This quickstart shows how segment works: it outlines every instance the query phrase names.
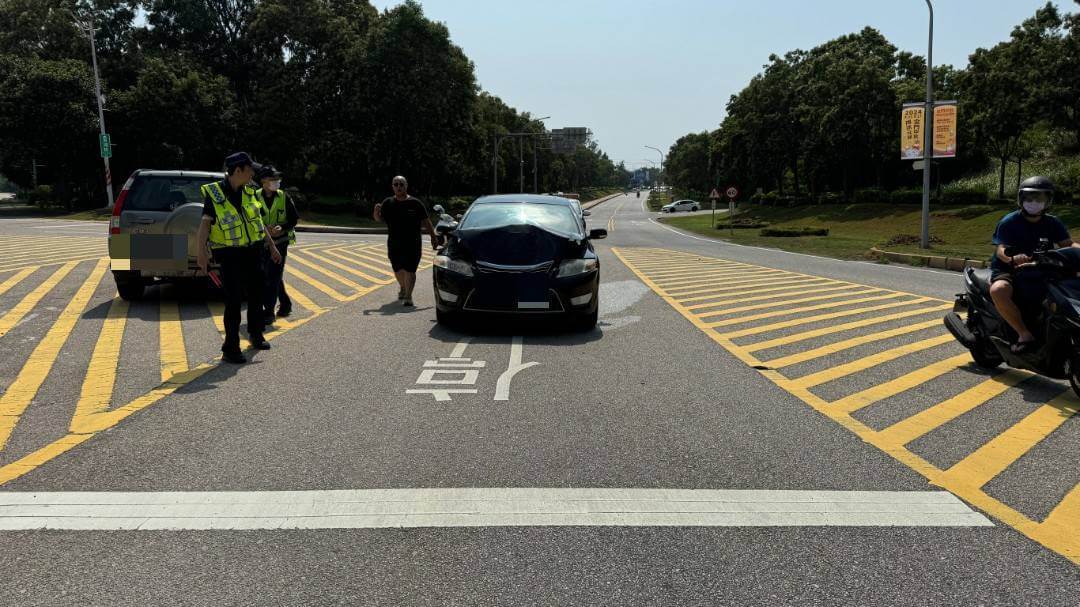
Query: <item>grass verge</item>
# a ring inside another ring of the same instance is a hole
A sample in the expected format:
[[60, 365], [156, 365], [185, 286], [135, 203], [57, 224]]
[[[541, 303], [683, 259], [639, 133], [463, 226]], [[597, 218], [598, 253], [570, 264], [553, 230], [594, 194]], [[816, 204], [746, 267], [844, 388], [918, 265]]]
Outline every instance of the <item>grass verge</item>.
[[[707, 215], [661, 218], [661, 222], [701, 235], [728, 240], [740, 244], [768, 247], [844, 259], [871, 259], [870, 247], [892, 251], [974, 259], [988, 259], [992, 253], [991, 238], [997, 222], [1013, 208], [986, 205], [934, 209], [931, 214], [930, 229], [933, 244], [929, 251], [921, 250], [917, 244], [921, 223], [921, 211], [916, 207], [902, 207], [877, 204], [825, 205], [785, 208], [743, 205], [736, 216], [740, 219], [768, 222], [770, 228], [828, 228], [828, 236], [766, 237], [757, 229], [735, 230], [733, 236], [727, 229], [719, 230], [711, 227], [711, 218]], [[1080, 206], [1058, 206], [1052, 211], [1072, 228], [1080, 227]]]

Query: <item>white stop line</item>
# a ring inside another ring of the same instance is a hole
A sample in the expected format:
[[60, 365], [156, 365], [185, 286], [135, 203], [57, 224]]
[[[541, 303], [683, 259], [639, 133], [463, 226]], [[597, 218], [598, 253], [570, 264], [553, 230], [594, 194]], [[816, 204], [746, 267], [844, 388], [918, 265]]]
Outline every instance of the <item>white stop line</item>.
[[951, 493], [935, 491], [899, 492], [852, 491], [501, 488], [454, 488], [446, 489], [391, 489], [304, 491], [225, 492], [0, 492], [0, 531], [53, 529], [70, 530], [207, 530], [324, 529], [511, 526], [680, 526], [703, 527], [755, 526], [860, 526], [949, 527], [994, 526], [985, 516], [973, 511]]

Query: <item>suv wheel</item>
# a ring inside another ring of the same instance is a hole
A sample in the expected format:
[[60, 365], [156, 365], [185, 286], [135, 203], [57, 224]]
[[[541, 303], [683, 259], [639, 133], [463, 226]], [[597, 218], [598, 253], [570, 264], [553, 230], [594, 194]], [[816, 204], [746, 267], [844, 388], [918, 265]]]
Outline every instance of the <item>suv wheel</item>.
[[128, 301], [134, 301], [142, 298], [145, 291], [145, 283], [139, 271], [112, 271], [118, 292], [121, 298]]

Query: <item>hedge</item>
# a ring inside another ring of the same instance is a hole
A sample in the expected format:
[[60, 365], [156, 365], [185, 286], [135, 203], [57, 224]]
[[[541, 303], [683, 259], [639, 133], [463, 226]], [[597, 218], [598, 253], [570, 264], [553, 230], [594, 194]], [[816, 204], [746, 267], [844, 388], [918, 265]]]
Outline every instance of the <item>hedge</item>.
[[760, 235], [764, 237], [787, 237], [810, 236], [827, 236], [829, 232], [829, 228], [796, 227], [798, 228], [765, 228], [760, 231]]

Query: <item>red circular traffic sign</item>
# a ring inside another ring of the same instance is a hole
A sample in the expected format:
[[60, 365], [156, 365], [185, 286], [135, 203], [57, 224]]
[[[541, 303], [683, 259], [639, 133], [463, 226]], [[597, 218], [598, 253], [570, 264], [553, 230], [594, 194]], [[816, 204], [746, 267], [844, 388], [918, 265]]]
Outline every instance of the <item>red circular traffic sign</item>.
[[732, 198], [732, 199], [737, 198], [739, 193], [737, 187], [731, 186], [726, 189], [725, 193], [727, 197]]

